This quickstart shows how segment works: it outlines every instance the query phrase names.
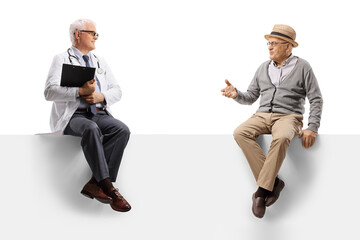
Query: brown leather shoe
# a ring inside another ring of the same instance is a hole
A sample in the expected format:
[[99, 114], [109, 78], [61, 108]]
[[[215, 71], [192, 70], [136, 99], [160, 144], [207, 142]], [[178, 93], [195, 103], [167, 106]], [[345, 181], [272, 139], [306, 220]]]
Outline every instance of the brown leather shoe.
[[272, 192], [271, 192], [267, 198], [265, 205], [267, 207], [268, 207], [275, 203], [279, 197], [280, 193], [283, 189], [285, 187], [285, 183], [280, 178], [278, 184], [275, 188], [274, 186], [274, 188]]
[[261, 197], [259, 197], [255, 198], [255, 192], [252, 196], [253, 203], [252, 207], [252, 211], [255, 216], [259, 218], [262, 218], [265, 214], [266, 209], [265, 204], [265, 199]]
[[126, 201], [124, 197], [118, 192], [118, 189], [112, 188], [110, 196], [111, 196], [113, 201], [110, 205], [113, 210], [122, 212], [126, 212], [130, 210], [131, 208], [130, 204]]
[[94, 198], [99, 201], [106, 204], [110, 204], [113, 202], [112, 198], [105, 194], [101, 188], [95, 183], [90, 183], [91, 179], [83, 188], [81, 192], [81, 194], [82, 194], [87, 197], [92, 199]]

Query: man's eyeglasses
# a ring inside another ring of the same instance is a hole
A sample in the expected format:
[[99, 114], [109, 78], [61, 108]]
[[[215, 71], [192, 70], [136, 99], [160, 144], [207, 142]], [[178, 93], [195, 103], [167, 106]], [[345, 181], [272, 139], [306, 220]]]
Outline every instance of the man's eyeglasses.
[[95, 36], [98, 37], [99, 37], [99, 34], [97, 32], [89, 30], [78, 30], [81, 32], [86, 32], [95, 37]]
[[279, 44], [287, 44], [290, 42], [267, 42], [267, 46], [272, 46], [273, 47], [278, 45]]

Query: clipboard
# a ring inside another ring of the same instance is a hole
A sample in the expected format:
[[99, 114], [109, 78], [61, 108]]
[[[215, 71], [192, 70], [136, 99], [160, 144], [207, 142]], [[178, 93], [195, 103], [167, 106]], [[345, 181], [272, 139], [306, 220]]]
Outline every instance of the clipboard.
[[95, 78], [95, 68], [80, 66], [68, 64], [63, 64], [62, 69], [60, 86], [71, 87], [79, 87], [83, 86], [84, 83]]

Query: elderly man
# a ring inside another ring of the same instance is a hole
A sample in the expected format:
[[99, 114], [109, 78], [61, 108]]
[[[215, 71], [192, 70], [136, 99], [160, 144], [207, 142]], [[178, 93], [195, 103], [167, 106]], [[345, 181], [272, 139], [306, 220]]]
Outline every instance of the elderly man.
[[[94, 55], [91, 51], [95, 49], [95, 43], [99, 36], [94, 22], [86, 19], [79, 19], [70, 25], [70, 37], [72, 45], [67, 51], [54, 57], [47, 79], [44, 93], [46, 100], [53, 101], [50, 124], [53, 132], [81, 137], [81, 145], [86, 159], [92, 172], [92, 177], [88, 183], [86, 183], [81, 192], [85, 196], [110, 205], [114, 210], [124, 212], [129, 211], [131, 208], [129, 204], [112, 184], [116, 180], [122, 156], [130, 135], [130, 131], [126, 125], [113, 117], [110, 113], [109, 106], [120, 100], [121, 96], [121, 90], [109, 67], [103, 59]], [[63, 64], [70, 64], [96, 68], [94, 79], [90, 80], [80, 87], [68, 87], [60, 86], [60, 82]]]
[[[234, 137], [247, 159], [258, 186], [257, 190], [252, 197], [252, 210], [255, 216], [260, 218], [264, 216], [266, 209], [276, 201], [285, 185], [278, 175], [282, 163], [291, 140], [298, 134], [302, 140], [302, 144], [305, 148], [309, 148], [314, 144], [321, 118], [323, 99], [318, 84], [312, 69], [308, 62], [292, 54], [292, 49], [299, 44], [295, 41], [296, 33], [291, 26], [276, 24], [270, 34], [266, 36], [270, 59], [260, 65], [246, 92], [239, 91], [226, 79], [227, 86], [221, 90], [223, 95], [236, 101], [241, 104], [252, 104], [261, 96], [259, 109], [252, 117], [235, 129]], [[260, 134], [272, 134], [273, 139], [266, 157], [256, 140]], [[305, 100], [306, 96], [310, 103], [310, 110], [307, 129], [301, 131]]]

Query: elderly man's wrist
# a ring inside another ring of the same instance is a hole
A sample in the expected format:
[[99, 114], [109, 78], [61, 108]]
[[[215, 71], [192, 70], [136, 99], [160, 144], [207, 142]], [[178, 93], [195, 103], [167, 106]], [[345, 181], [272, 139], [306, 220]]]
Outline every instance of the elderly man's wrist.
[[236, 88], [234, 88], [235, 94], [236, 95], [232, 98], [234, 99], [238, 96], [237, 92], [238, 92]]
[[308, 126], [307, 130], [309, 130], [316, 133], [318, 132], [318, 128], [315, 124], [311, 124], [311, 122]]
[[241, 99], [241, 94], [239, 94], [240, 92], [235, 88], [236, 93], [236, 97], [232, 98], [236, 101], [239, 102]]

